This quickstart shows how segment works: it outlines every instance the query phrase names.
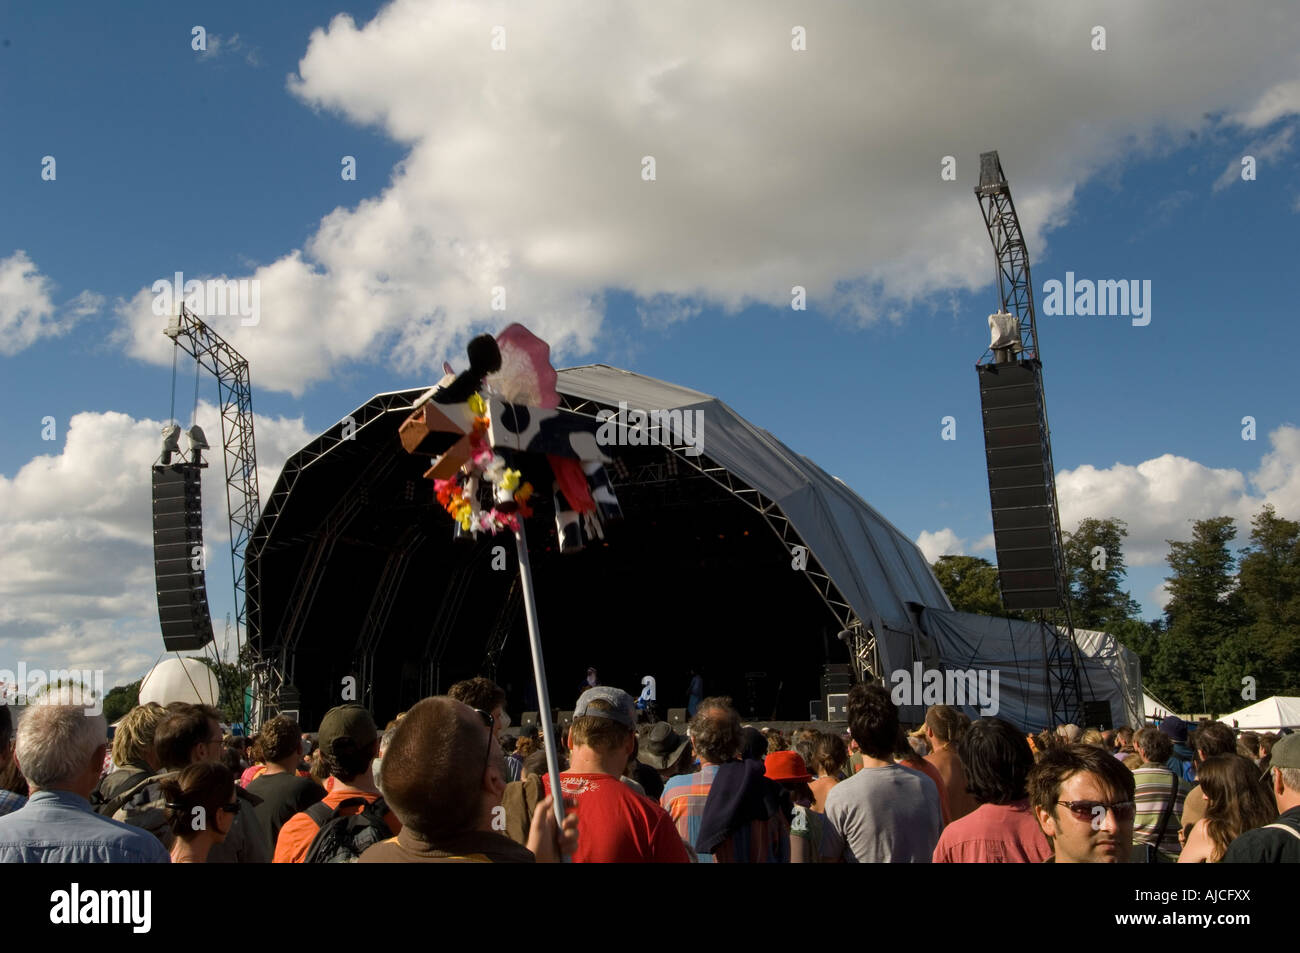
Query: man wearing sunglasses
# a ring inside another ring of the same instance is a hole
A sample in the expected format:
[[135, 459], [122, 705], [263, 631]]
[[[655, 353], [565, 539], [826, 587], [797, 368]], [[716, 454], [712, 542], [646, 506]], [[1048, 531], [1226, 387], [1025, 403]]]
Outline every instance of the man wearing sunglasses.
[[1110, 754], [1097, 746], [1073, 744], [1048, 750], [1028, 774], [1028, 790], [1035, 815], [1043, 832], [1052, 843], [1054, 855], [1047, 863], [1124, 863], [1129, 861], [1133, 843], [1135, 781], [1132, 773]]

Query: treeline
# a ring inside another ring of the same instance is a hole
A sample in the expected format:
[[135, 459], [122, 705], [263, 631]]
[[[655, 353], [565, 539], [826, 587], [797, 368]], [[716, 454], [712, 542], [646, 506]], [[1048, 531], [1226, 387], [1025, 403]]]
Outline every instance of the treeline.
[[[1120, 519], [1084, 519], [1064, 543], [1070, 578], [1071, 615], [1076, 628], [1102, 630], [1112, 634], [1141, 658], [1145, 689], [1179, 712], [1225, 713], [1276, 694], [1300, 696], [1300, 523], [1280, 517], [1268, 504], [1253, 519], [1248, 545], [1234, 552], [1235, 524], [1228, 516], [1194, 522], [1190, 541], [1169, 540], [1167, 588], [1171, 597], [1162, 617], [1143, 621], [1138, 604], [1124, 588], [1126, 565], [1123, 552], [1126, 524]], [[956, 610], [999, 616], [1028, 617], [1001, 607], [996, 565], [975, 556], [941, 556], [932, 568]], [[1064, 621], [1064, 613], [1048, 614], [1049, 621]]]

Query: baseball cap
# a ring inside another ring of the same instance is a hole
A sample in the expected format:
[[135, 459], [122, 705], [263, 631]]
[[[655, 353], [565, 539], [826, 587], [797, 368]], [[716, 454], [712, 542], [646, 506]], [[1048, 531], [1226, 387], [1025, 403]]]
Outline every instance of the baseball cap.
[[[573, 715], [575, 719], [579, 717], [597, 717], [611, 720], [635, 730], [635, 702], [629, 694], [620, 689], [607, 686], [597, 686], [584, 691], [577, 702]], [[595, 699], [600, 699], [608, 703], [612, 710], [595, 710], [588, 708]]]
[[1300, 768], [1300, 734], [1293, 733], [1279, 739], [1273, 746], [1269, 763], [1270, 767], [1286, 768], [1295, 769]]
[[378, 737], [379, 733], [376, 725], [368, 710], [359, 704], [352, 703], [330, 709], [322, 719], [317, 735], [317, 745], [325, 755], [333, 755], [335, 745], [340, 739], [349, 738], [357, 749], [363, 749], [374, 742]]

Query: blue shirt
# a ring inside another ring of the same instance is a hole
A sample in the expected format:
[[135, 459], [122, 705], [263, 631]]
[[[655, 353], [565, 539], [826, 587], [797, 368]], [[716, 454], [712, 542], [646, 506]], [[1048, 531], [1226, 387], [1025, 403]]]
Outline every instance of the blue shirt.
[[93, 811], [87, 799], [68, 791], [42, 790], [30, 796], [25, 807], [0, 818], [0, 863], [169, 863], [171, 858], [158, 839], [146, 831], [100, 816]]
[[27, 798], [4, 789], [0, 789], [0, 817], [18, 810], [27, 803]]

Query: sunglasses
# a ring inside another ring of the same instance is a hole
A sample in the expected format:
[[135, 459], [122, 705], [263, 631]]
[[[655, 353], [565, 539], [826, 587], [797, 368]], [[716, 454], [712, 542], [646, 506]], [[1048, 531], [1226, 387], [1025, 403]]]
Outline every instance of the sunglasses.
[[1055, 803], [1063, 805], [1079, 820], [1092, 823], [1099, 822], [1106, 812], [1112, 814], [1118, 823], [1126, 823], [1132, 821], [1135, 816], [1135, 803], [1130, 801], [1126, 802], [1109, 803], [1089, 800], [1069, 801], [1059, 801]]

